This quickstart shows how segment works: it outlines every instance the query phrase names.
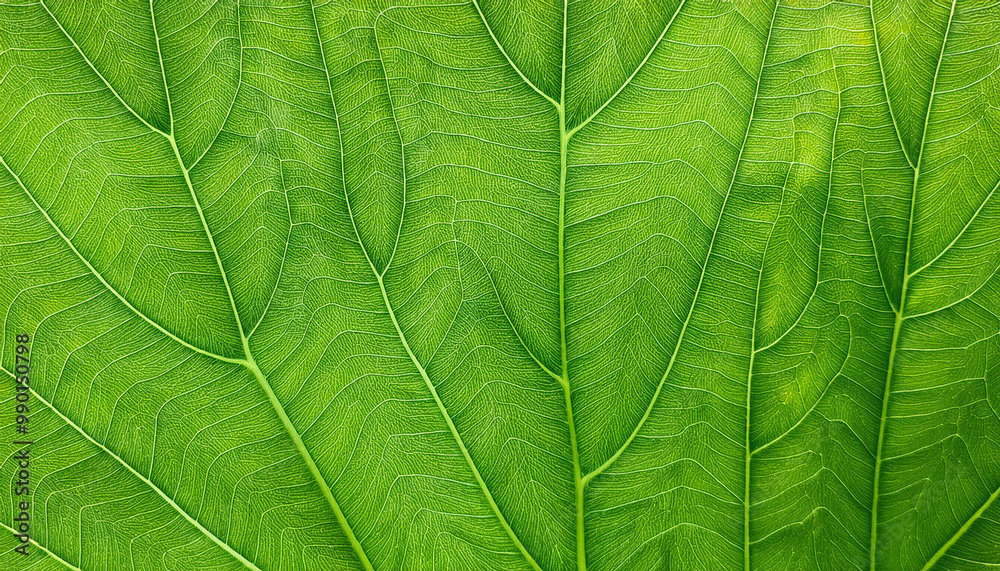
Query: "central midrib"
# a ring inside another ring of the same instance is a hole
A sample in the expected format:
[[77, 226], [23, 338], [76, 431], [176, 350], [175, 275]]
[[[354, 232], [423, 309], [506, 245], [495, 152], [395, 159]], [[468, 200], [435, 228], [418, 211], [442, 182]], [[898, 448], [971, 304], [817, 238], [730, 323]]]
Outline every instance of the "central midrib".
[[574, 490], [577, 567], [579, 571], [587, 571], [584, 511], [584, 488], [586, 483], [582, 480], [579, 450], [573, 411], [568, 359], [565, 283], [565, 223], [568, 150], [570, 139], [576, 131], [568, 132], [566, 126], [565, 100], [566, 90], [566, 62], [568, 27], [568, 0], [563, 1], [563, 17], [560, 80], [560, 95], [557, 107], [559, 129], [560, 163], [558, 225], [557, 232], [558, 238], [558, 290], [561, 364], [562, 372], [561, 384], [563, 389], [567, 424], [571, 450]]
[[[554, 106], [558, 114], [560, 153], [559, 198], [557, 232], [558, 236], [558, 291], [560, 335], [561, 374], [558, 379], [563, 389], [573, 464], [576, 520], [577, 571], [586, 571], [586, 558], [584, 492], [587, 485], [618, 459], [635, 438], [649, 416], [675, 360], [698, 297], [696, 292], [669, 363], [644, 414], [628, 438], [607, 461], [586, 475], [582, 475], [573, 411], [568, 359], [565, 295], [565, 210], [569, 144], [573, 136], [587, 125], [627, 87], [645, 65], [676, 19], [685, 3], [681, 0], [659, 36], [629, 77], [609, 98], [571, 129], [567, 129], [565, 108], [568, 1], [563, 1], [563, 32], [560, 77], [560, 92], [558, 102], [537, 87], [520, 69], [506, 52], [490, 26], [477, 1], [472, 1], [490, 36], [506, 60], [524, 82]], [[753, 103], [740, 151], [729, 187], [731, 192], [749, 133], [760, 85], [761, 77], [776, 13], [776, 6], [769, 26], [767, 42], [761, 57], [761, 69], [757, 79]], [[714, 243], [729, 194], [728, 190], [713, 233], [712, 243]], [[697, 290], [700, 290], [712, 249], [710, 244], [703, 266]], [[520, 548], [520, 543], [511, 531], [512, 537]], [[529, 563], [535, 565], [529, 556]]]

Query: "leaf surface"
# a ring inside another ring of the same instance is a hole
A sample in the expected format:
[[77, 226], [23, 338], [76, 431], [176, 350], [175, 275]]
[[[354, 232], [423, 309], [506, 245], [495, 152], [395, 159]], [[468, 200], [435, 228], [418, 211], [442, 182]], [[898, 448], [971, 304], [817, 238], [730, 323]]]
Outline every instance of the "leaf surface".
[[[3, 569], [503, 570], [730, 569], [986, 569], [1000, 564], [1000, 277], [1000, 3], [968, 0], [853, 3], [780, 0], [550, 1], [76, 2], [0, 2], [0, 307], [4, 316], [0, 363], [13, 388], [17, 335], [31, 335], [32, 555], [0, 554]], [[2, 477], [16, 481], [15, 392], [2, 395]], [[13, 548], [18, 495], [2, 494], [0, 520]]]

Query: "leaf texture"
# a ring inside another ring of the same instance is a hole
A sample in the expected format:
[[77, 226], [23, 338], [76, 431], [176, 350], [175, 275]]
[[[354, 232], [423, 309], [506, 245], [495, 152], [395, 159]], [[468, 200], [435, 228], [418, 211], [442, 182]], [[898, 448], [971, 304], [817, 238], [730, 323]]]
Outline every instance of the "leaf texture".
[[[632, 0], [312, 0], [130, 1], [0, 0], [0, 365], [14, 387], [16, 335], [31, 336], [32, 554], [0, 553], [2, 569], [270, 570], [972, 570], [1000, 566], [1000, 162], [1000, 4], [994, 1]], [[2, 480], [17, 478], [14, 390], [1, 395]], [[0, 523], [12, 549], [19, 496], [0, 493]]]

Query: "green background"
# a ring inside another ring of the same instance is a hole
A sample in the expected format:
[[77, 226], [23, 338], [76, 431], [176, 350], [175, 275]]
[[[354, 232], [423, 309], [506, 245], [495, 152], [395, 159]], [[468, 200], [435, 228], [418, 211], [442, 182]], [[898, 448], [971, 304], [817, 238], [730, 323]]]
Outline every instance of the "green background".
[[[14, 335], [31, 334], [32, 556], [2, 550], [0, 569], [339, 570], [981, 569], [1000, 564], [1000, 210], [1000, 4], [991, 0], [862, 2], [723, 0], [219, 1], [2, 0], [0, 6], [0, 362], [8, 374], [0, 406], [0, 482], [14, 476]], [[8, 532], [15, 510], [12, 493], [2, 493], [0, 515]]]

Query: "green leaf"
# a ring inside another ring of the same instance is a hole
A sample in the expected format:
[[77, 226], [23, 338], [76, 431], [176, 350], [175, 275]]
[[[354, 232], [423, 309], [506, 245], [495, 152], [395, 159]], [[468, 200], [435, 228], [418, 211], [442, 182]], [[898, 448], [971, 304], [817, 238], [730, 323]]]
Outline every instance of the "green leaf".
[[[0, 6], [0, 309], [3, 315], [0, 462], [3, 569], [331, 570], [984, 569], [1000, 565], [1000, 135], [1000, 3], [989, 1], [874, 0], [872, 4], [802, 0], [665, 1], [448, 0], [141, 2], [2, 0]], [[16, 494], [22, 439], [30, 437], [30, 556], [14, 552], [22, 496]], [[29, 436], [17, 433], [18, 344], [30, 347]]]

